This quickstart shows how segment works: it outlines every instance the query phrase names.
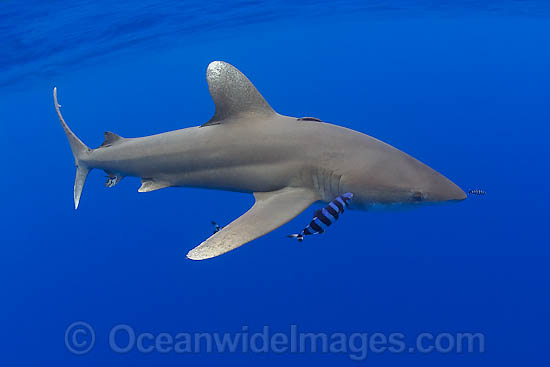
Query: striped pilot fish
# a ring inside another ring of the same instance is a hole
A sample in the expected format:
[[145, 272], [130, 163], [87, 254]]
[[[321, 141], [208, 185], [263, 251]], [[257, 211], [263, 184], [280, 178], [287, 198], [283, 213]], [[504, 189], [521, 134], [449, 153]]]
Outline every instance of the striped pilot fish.
[[484, 190], [480, 189], [472, 189], [468, 191], [468, 194], [473, 195], [484, 195], [487, 193]]
[[353, 197], [352, 193], [349, 192], [339, 196], [322, 209], [315, 212], [313, 220], [300, 233], [288, 235], [289, 238], [296, 238], [299, 242], [303, 241], [305, 235], [322, 234], [325, 229], [335, 222], [344, 211], [345, 208], [349, 207], [349, 204]]
[[222, 231], [220, 230], [224, 227], [222, 227], [215, 222], [216, 221], [211, 221], [211, 223], [214, 228], [213, 230], [213, 234], [218, 233], [216, 232]]

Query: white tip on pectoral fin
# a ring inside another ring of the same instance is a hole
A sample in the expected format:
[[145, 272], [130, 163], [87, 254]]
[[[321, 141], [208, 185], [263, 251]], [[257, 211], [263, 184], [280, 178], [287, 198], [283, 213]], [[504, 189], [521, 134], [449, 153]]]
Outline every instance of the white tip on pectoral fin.
[[256, 202], [248, 211], [189, 252], [186, 257], [193, 260], [203, 260], [221, 255], [266, 234], [287, 223], [319, 199], [315, 193], [310, 190], [302, 188], [286, 188], [271, 192], [254, 193]]

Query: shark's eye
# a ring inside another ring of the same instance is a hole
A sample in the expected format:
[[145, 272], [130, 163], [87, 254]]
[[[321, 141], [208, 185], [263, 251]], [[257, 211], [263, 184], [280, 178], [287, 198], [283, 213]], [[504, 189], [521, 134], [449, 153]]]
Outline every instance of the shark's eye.
[[423, 200], [423, 196], [421, 192], [414, 192], [412, 196], [413, 201], [414, 201], [418, 202]]

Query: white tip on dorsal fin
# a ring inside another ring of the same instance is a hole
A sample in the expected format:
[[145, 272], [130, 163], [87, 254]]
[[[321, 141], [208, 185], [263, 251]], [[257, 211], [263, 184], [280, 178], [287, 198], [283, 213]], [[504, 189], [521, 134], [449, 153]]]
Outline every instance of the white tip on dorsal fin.
[[112, 132], [107, 131], [105, 132], [104, 133], [104, 142], [102, 143], [100, 147], [103, 147], [112, 145], [120, 141], [124, 140], [124, 138]]
[[275, 112], [244, 74], [228, 63], [220, 61], [215, 61], [210, 63], [207, 69], [207, 79], [210, 93], [215, 104], [215, 113], [211, 120], [201, 126], [206, 126], [219, 124], [223, 120], [245, 113], [268, 116], [275, 114]]

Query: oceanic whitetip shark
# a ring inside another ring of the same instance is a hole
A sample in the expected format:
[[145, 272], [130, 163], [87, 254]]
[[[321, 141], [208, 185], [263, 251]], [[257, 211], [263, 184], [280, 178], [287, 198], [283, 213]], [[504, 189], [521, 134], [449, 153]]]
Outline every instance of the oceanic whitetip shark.
[[[186, 257], [195, 260], [207, 259], [223, 254], [270, 232], [288, 222], [317, 201], [326, 202], [336, 210], [338, 201], [353, 209], [367, 209], [385, 206], [417, 205], [423, 203], [458, 201], [466, 198], [464, 191], [440, 173], [392, 146], [365, 134], [310, 117], [298, 118], [281, 115], [274, 111], [250, 81], [238, 70], [227, 62], [215, 61], [208, 65], [206, 76], [210, 93], [215, 104], [215, 115], [203, 125], [150, 136], [135, 138], [125, 138], [105, 131], [105, 141], [97, 149], [90, 149], [72, 132], [62, 117], [55, 87], [53, 91], [55, 108], [69, 141], [77, 169], [74, 191], [74, 201], [76, 210], [88, 172], [95, 167], [108, 173], [107, 186], [112, 187], [127, 175], [141, 178], [142, 184], [138, 191], [147, 192], [168, 187], [194, 187], [252, 193], [256, 201], [248, 211], [190, 251]], [[332, 223], [342, 211], [335, 213], [329, 209], [330, 213], [323, 211]], [[312, 224], [295, 236], [301, 239], [311, 231]], [[316, 216], [314, 220], [322, 230], [327, 225]]]

